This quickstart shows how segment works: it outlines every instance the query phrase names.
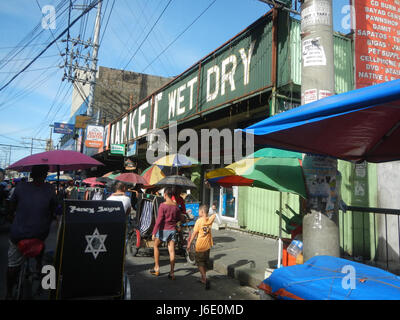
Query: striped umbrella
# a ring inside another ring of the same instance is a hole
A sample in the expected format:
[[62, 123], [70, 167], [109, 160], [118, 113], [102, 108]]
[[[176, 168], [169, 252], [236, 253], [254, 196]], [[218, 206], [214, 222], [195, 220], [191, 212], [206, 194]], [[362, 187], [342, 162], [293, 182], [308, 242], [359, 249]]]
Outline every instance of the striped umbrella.
[[197, 160], [182, 154], [172, 154], [162, 157], [155, 162], [154, 163], [155, 165], [171, 167], [190, 167], [194, 165], [198, 165], [199, 163]]
[[166, 174], [162, 171], [162, 167], [156, 165], [152, 165], [144, 171], [141, 175], [147, 182], [148, 185], [153, 185], [157, 183], [159, 181], [166, 177]]
[[290, 157], [266, 157], [246, 158], [231, 164], [224, 168], [211, 171], [206, 174], [207, 181], [212, 185], [225, 187], [240, 186], [252, 186], [276, 191], [294, 193], [306, 198], [306, 189], [301, 164], [301, 160], [297, 157], [302, 154], [293, 155]]

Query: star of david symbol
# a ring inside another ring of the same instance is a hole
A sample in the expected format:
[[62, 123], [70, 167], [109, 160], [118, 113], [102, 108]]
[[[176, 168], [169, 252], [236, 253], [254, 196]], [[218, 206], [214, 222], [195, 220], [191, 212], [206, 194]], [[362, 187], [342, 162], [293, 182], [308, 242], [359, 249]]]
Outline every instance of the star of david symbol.
[[98, 230], [96, 227], [92, 235], [86, 235], [85, 237], [87, 242], [87, 246], [85, 250], [85, 253], [92, 253], [94, 258], [95, 259], [96, 259], [99, 253], [102, 252], [107, 252], [106, 248], [104, 244], [107, 235], [100, 235]]

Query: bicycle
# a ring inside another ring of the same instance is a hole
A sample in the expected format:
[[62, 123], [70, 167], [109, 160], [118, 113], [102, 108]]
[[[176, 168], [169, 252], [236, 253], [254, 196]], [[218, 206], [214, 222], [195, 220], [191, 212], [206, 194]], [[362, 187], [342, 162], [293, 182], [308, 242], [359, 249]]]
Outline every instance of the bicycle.
[[186, 259], [188, 263], [193, 264], [195, 264], [195, 242], [197, 241], [192, 241], [191, 247], [187, 251], [187, 244], [189, 240], [193, 233], [194, 225], [194, 217], [190, 212], [185, 215], [187, 220], [183, 223], [178, 224], [178, 238], [177, 245], [178, 249]]
[[[18, 248], [22, 254], [24, 258], [18, 277], [17, 283], [14, 289], [12, 298], [15, 300], [28, 300], [32, 299], [40, 294], [42, 289], [40, 280], [40, 276], [41, 270], [38, 270], [39, 264], [37, 258], [43, 253], [44, 249], [44, 241], [37, 239], [25, 239], [18, 242]], [[36, 271], [32, 270], [32, 265], [33, 259], [36, 259]]]

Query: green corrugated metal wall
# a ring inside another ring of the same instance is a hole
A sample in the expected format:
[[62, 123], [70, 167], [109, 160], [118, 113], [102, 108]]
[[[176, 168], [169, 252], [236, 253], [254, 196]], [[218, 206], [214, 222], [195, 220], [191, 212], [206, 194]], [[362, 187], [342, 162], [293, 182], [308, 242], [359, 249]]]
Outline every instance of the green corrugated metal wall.
[[[279, 216], [275, 212], [280, 209], [280, 196], [282, 196], [282, 212], [290, 219], [293, 215], [290, 210], [286, 208], [286, 204], [290, 206], [295, 212], [299, 213], [299, 196], [292, 194], [276, 192], [258, 188], [246, 187], [239, 187], [238, 212], [238, 222], [240, 226], [250, 231], [264, 234], [272, 236], [279, 236]], [[286, 233], [283, 233], [284, 238], [288, 236]], [[283, 227], [286, 227], [283, 222]]]
[[[281, 15], [279, 20], [278, 53], [278, 86], [284, 86], [292, 82], [294, 84], [300, 86], [301, 84], [301, 58], [300, 21], [292, 18], [291, 17], [288, 24], [286, 15]], [[335, 82], [335, 89], [337, 94], [349, 91], [354, 88], [353, 69], [352, 41], [349, 39], [335, 32], [334, 36]], [[290, 30], [286, 30], [288, 25], [290, 25]], [[289, 49], [287, 46], [288, 42], [290, 44]], [[285, 38], [287, 34], [289, 38]]]
[[[344, 252], [350, 255], [368, 257], [372, 260], [375, 256], [378, 238], [375, 231], [376, 221], [376, 217], [371, 213], [350, 212], [340, 212], [339, 216], [340, 232], [340, 242]], [[355, 164], [345, 161], [338, 161], [338, 168], [342, 175], [342, 188], [341, 193], [343, 201], [348, 205], [370, 207], [378, 207], [377, 198], [377, 175], [376, 164], [369, 163], [367, 172], [368, 176], [368, 185], [367, 196], [364, 203], [356, 202], [354, 198], [355, 190]]]

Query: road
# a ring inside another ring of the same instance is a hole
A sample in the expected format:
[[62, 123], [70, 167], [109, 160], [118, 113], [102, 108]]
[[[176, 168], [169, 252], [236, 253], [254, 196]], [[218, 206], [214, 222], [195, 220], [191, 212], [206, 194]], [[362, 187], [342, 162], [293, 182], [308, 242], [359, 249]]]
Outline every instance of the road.
[[[177, 256], [176, 261], [175, 272], [176, 280], [168, 280], [169, 262], [168, 252], [166, 248], [162, 248], [160, 254], [160, 258], [161, 274], [157, 278], [148, 272], [154, 265], [154, 261], [152, 255], [148, 252], [147, 256], [142, 254], [136, 257], [126, 257], [125, 270], [129, 277], [131, 285], [131, 291], [135, 300], [260, 300], [256, 289], [240, 285], [238, 281], [211, 270], [207, 273], [211, 283], [211, 290], [205, 290], [204, 286], [197, 281], [200, 277], [197, 267], [187, 263], [183, 257]], [[5, 285], [6, 281], [8, 238], [9, 226], [0, 226], [0, 299], [4, 299], [6, 292]], [[51, 232], [46, 242], [46, 252], [55, 251], [57, 230], [55, 222], [52, 226]]]

